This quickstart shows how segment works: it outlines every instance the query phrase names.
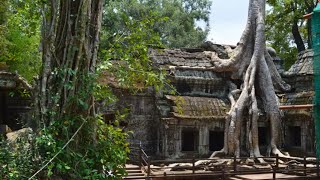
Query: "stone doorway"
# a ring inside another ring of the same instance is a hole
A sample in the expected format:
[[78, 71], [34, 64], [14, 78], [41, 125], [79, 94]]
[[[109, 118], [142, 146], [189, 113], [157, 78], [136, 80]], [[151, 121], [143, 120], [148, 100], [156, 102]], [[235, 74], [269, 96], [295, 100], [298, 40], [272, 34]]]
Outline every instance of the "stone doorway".
[[197, 151], [198, 149], [199, 136], [199, 132], [198, 130], [190, 129], [186, 129], [182, 130], [182, 135], [181, 133], [182, 139], [182, 151]]
[[224, 144], [224, 131], [209, 131], [209, 151], [218, 151], [222, 149]]

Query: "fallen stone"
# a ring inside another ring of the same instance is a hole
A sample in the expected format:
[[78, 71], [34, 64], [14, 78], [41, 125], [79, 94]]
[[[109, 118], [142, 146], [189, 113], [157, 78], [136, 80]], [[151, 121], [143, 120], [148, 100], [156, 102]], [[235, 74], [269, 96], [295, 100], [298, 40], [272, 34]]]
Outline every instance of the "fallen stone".
[[16, 142], [19, 137], [23, 137], [28, 136], [28, 135], [33, 133], [33, 130], [30, 128], [24, 128], [22, 129], [8, 133], [6, 135], [7, 139], [9, 143], [13, 143]]

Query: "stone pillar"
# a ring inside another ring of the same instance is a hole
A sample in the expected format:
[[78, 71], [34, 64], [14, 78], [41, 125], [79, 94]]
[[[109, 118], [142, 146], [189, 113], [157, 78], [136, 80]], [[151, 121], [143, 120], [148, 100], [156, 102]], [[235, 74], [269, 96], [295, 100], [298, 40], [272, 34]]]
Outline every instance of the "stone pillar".
[[201, 155], [205, 155], [209, 153], [209, 131], [207, 126], [206, 126], [199, 128], [199, 154]]
[[162, 144], [163, 142], [163, 153], [165, 157], [168, 157], [169, 156], [168, 149], [168, 139], [167, 130], [168, 129], [164, 128], [164, 136]]
[[177, 156], [178, 157], [181, 153], [181, 146], [182, 142], [181, 133], [181, 127], [176, 125], [175, 126], [174, 138], [175, 142], [175, 156]]
[[307, 138], [306, 140], [307, 136], [307, 123], [308, 122], [304, 121], [302, 122], [300, 128], [301, 126], [301, 147], [302, 149], [306, 154], [307, 150]]

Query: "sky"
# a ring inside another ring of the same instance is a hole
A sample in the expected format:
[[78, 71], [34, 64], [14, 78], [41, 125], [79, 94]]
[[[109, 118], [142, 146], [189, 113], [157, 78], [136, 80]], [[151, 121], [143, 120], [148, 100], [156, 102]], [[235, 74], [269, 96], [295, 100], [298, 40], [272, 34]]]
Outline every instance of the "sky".
[[248, 8], [249, 0], [213, 0], [212, 4], [210, 18], [210, 31], [207, 39], [215, 43], [222, 44], [236, 45], [239, 40], [244, 29], [246, 24]]

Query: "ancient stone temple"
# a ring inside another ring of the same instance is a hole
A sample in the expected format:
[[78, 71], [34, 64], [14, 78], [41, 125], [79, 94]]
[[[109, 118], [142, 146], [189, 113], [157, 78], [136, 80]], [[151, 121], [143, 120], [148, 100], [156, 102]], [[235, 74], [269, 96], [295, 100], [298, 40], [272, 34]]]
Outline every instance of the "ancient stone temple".
[[[230, 107], [230, 103], [227, 96], [229, 91], [228, 84], [232, 83], [239, 87], [241, 83], [231, 80], [230, 74], [223, 72], [213, 72], [210, 60], [205, 54], [206, 46], [201, 49], [150, 49], [150, 57], [156, 68], [167, 71], [167, 77], [170, 81], [171, 85], [176, 88], [176, 93], [172, 94], [165, 90], [160, 92], [156, 92], [151, 88], [146, 89], [145, 91], [134, 95], [122, 90], [116, 88], [117, 95], [120, 99], [118, 105], [112, 106], [119, 108], [127, 107], [129, 110], [129, 114], [126, 125], [126, 129], [134, 132], [130, 135], [129, 142], [133, 145], [140, 144], [145, 151], [152, 156], [158, 158], [207, 157], [214, 151], [219, 150], [223, 147], [225, 118]], [[286, 81], [294, 87], [291, 93], [278, 93], [279, 98], [281, 105], [312, 104], [313, 91], [312, 72], [312, 51], [307, 51], [300, 54], [297, 63], [293, 65], [289, 71], [284, 72], [281, 60], [274, 54], [274, 62]], [[282, 126], [283, 132], [283, 148], [291, 153], [314, 153], [314, 132], [312, 116], [312, 109], [297, 109], [283, 110]], [[262, 153], [266, 153], [268, 138], [268, 123], [264, 122], [264, 118], [260, 118], [259, 123], [259, 142]], [[210, 47], [210, 51], [215, 51], [220, 58], [227, 58], [226, 48], [234, 48], [233, 46], [217, 45], [215, 44]], [[115, 110], [111, 110], [106, 113], [106, 117], [112, 117]]]
[[[165, 95], [167, 94], [158, 95], [157, 106], [160, 114], [159, 119], [161, 125], [159, 129], [159, 149], [158, 154], [165, 157], [177, 158], [187, 156], [195, 156], [208, 155], [213, 151], [221, 149], [223, 145], [224, 129], [224, 122], [226, 114], [229, 109], [229, 104], [227, 100], [228, 88], [227, 84], [231, 76], [225, 72], [219, 73], [209, 70], [212, 66], [209, 59], [205, 55], [201, 49], [185, 49], [165, 50], [152, 50], [150, 55], [159, 68], [167, 70], [172, 84], [177, 90], [176, 95]], [[223, 50], [221, 56], [223, 56]]]
[[[288, 150], [291, 154], [296, 153], [302, 153], [313, 154], [315, 151], [314, 142], [315, 144], [315, 135], [314, 128], [313, 115], [312, 108], [305, 108], [301, 109], [297, 109], [283, 110], [284, 115], [282, 119], [283, 120], [284, 134], [284, 148]], [[279, 94], [279, 98], [282, 105], [298, 105], [313, 104], [314, 91], [313, 76], [313, 50], [307, 50], [300, 53], [296, 62], [292, 66], [289, 70], [283, 73], [283, 79], [290, 84], [293, 88], [292, 92], [284, 94]]]
[[13, 131], [23, 128], [23, 126], [29, 123], [26, 121], [31, 119], [28, 112], [31, 110], [31, 94], [30, 89], [31, 91], [31, 86], [21, 77], [17, 74], [5, 71], [0, 71], [0, 133], [2, 134], [9, 129]]

